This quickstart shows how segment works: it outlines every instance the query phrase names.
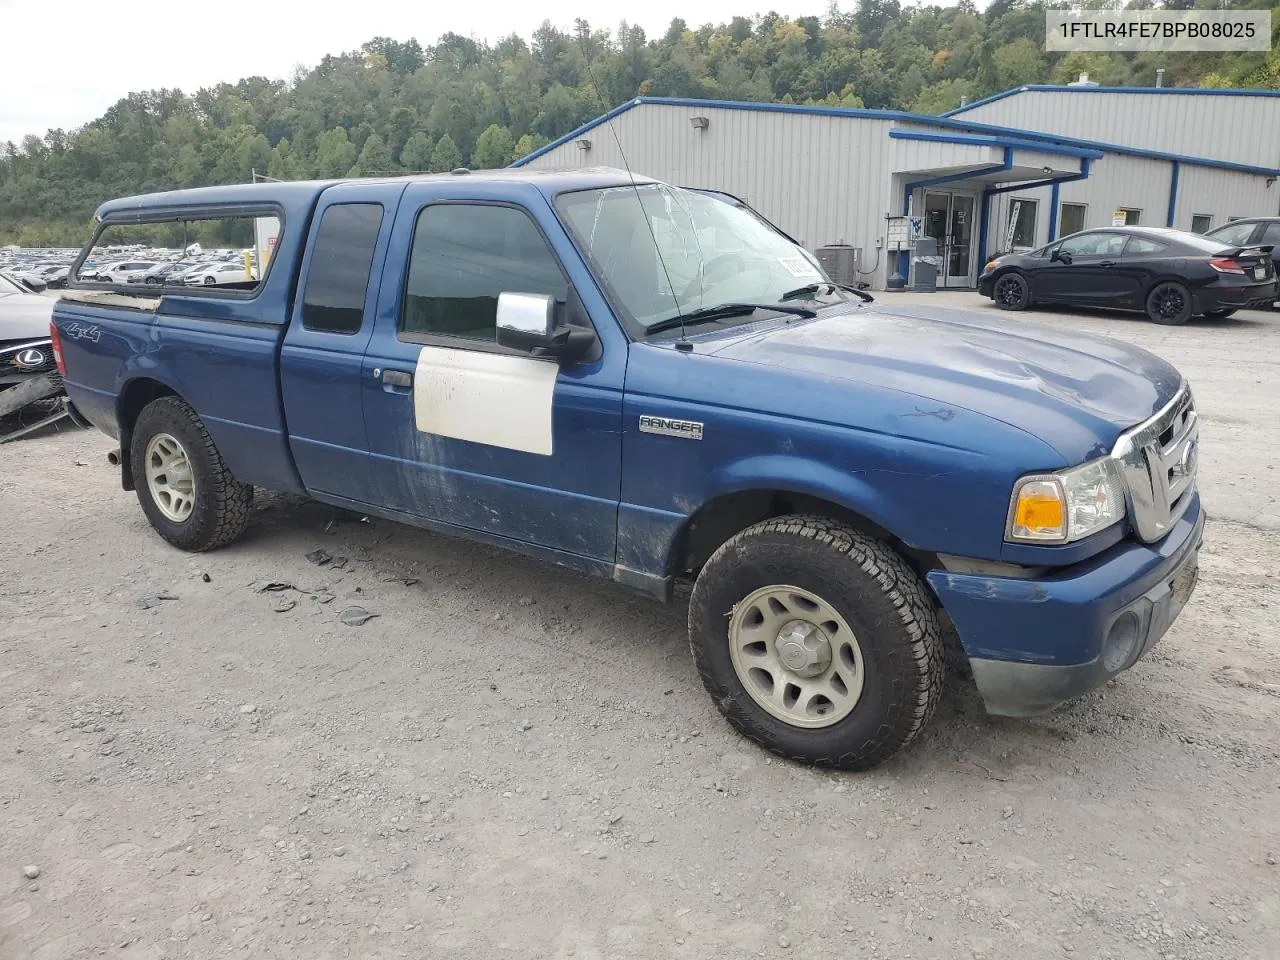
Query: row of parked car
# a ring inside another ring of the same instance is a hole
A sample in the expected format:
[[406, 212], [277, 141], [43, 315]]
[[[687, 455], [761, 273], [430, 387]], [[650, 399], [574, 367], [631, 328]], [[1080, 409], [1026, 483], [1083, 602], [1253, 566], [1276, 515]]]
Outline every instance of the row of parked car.
[[96, 265], [86, 262], [80, 273], [80, 279], [111, 283], [179, 284], [211, 286], [245, 282], [257, 279], [253, 266], [246, 267], [243, 260], [214, 259], [210, 260], [198, 259], [172, 262], [157, 262], [137, 260], [128, 260]]
[[[253, 257], [250, 253], [250, 267], [246, 270], [244, 254], [231, 251], [186, 256], [174, 251], [153, 251], [148, 254], [134, 252], [91, 258], [82, 265], [79, 275], [81, 281], [112, 283], [184, 284], [208, 286], [242, 283], [258, 279]], [[44, 260], [29, 252], [10, 253], [0, 257], [0, 271], [34, 291], [68, 287], [70, 270], [79, 251], [48, 251]]]

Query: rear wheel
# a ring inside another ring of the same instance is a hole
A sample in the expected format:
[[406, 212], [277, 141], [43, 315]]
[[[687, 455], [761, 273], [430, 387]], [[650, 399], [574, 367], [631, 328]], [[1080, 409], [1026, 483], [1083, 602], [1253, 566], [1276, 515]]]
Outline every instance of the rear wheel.
[[143, 409], [134, 427], [130, 453], [137, 494], [142, 509], [155, 529], [169, 542], [187, 551], [200, 552], [223, 546], [242, 534], [249, 521], [253, 487], [234, 478], [196, 412], [185, 401], [173, 396], [157, 399]]
[[1228, 318], [1237, 312], [1237, 310], [1233, 308], [1206, 312], [1205, 317], [1209, 319], [1215, 320]]
[[1164, 325], [1182, 325], [1192, 317], [1192, 299], [1188, 289], [1182, 284], [1171, 280], [1157, 284], [1149, 293], [1146, 300], [1146, 311], [1150, 321]]
[[921, 731], [937, 705], [944, 673], [942, 640], [938, 619], [921, 581], [902, 558], [885, 545], [845, 525], [816, 516], [791, 516], [759, 523], [734, 536], [711, 557], [697, 579], [690, 602], [689, 629], [694, 659], [705, 686], [724, 717], [744, 735], [779, 755], [829, 768], [864, 769], [876, 766], [909, 744]]
[[1017, 311], [1025, 309], [1030, 305], [1030, 291], [1028, 282], [1022, 274], [1015, 272], [1001, 275], [995, 282], [993, 290], [993, 298], [997, 306], [1005, 310]]

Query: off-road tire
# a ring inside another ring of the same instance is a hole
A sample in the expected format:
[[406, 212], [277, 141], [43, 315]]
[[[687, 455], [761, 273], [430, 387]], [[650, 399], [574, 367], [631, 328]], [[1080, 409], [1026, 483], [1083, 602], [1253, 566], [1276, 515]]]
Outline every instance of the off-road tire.
[[[936, 609], [924, 584], [902, 557], [884, 544], [848, 526], [820, 516], [794, 515], [761, 522], [738, 533], [712, 555], [695, 581], [689, 608], [689, 634], [694, 661], [704, 684], [720, 712], [739, 732], [775, 754], [826, 768], [860, 770], [876, 766], [907, 746], [922, 731], [937, 706], [945, 673], [942, 634]], [[748, 694], [732, 664], [728, 624], [736, 606], [758, 588], [785, 583], [819, 595], [842, 615], [856, 635], [863, 656], [865, 677], [862, 695], [850, 714], [832, 725], [815, 729], [793, 726], [767, 712]]]
[[[240, 537], [250, 520], [253, 487], [235, 478], [221, 456], [214, 442], [196, 412], [181, 398], [170, 396], [154, 400], [142, 410], [134, 426], [130, 447], [130, 456], [138, 500], [150, 523], [165, 540], [182, 549], [192, 552], [205, 552], [225, 545]], [[164, 432], [177, 439], [185, 450], [195, 483], [195, 502], [191, 514], [182, 522], [175, 522], [164, 516], [155, 502], [146, 479], [146, 450], [151, 438]]]

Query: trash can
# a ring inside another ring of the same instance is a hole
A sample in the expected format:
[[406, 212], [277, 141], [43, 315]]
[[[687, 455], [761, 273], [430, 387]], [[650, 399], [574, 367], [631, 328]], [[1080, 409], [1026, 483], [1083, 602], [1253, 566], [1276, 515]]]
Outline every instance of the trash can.
[[937, 242], [935, 238], [922, 236], [918, 239], [912, 252], [912, 289], [919, 292], [937, 292], [937, 276], [941, 266], [941, 259], [938, 255]]

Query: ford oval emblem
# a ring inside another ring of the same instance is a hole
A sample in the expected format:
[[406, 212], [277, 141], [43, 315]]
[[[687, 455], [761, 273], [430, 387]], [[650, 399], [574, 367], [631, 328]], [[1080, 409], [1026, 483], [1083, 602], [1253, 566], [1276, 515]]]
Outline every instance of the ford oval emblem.
[[21, 351], [14, 358], [15, 364], [19, 367], [25, 369], [34, 369], [43, 365], [46, 361], [46, 355], [40, 350], [34, 348]]

